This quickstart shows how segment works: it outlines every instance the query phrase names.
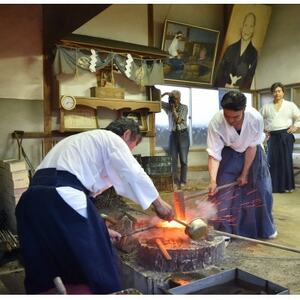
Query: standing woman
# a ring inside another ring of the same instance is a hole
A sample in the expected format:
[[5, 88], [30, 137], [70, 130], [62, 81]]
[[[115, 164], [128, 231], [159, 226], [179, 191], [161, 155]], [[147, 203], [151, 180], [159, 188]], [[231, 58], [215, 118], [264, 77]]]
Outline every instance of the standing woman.
[[273, 102], [268, 104], [264, 105], [260, 111], [264, 119], [265, 132], [267, 133], [268, 139], [267, 143], [268, 147], [267, 155], [271, 173], [273, 192], [275, 193], [292, 192], [295, 188], [293, 169], [293, 163], [292, 156], [295, 139], [293, 134], [300, 126], [300, 111], [296, 104], [290, 101], [286, 101], [284, 98], [284, 87], [282, 83], [276, 82], [271, 87], [271, 91], [273, 95]]

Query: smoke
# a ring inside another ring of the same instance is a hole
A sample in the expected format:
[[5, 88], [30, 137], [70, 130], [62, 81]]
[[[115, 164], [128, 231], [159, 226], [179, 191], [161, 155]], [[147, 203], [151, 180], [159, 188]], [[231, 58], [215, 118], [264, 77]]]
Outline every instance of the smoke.
[[186, 214], [188, 215], [190, 219], [199, 218], [206, 221], [215, 219], [217, 216], [217, 208], [215, 204], [211, 202], [207, 201], [196, 201], [196, 208], [195, 208], [192, 210], [186, 210]]

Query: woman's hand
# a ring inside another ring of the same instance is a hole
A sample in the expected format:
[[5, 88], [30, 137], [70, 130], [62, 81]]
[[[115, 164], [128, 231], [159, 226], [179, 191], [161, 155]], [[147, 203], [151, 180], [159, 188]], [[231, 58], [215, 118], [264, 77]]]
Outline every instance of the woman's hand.
[[287, 131], [287, 132], [291, 134], [296, 132], [298, 128], [299, 127], [297, 127], [293, 125], [289, 127]]

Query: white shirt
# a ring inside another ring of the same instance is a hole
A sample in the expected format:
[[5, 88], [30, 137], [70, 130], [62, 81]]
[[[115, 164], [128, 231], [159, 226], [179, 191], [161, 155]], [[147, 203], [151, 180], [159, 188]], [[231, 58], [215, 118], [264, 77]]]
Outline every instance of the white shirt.
[[[50, 168], [67, 171], [75, 175], [80, 182], [94, 195], [99, 194], [108, 188], [113, 186], [119, 195], [129, 198], [140, 205], [143, 209], [147, 209], [159, 194], [152, 181], [134, 157], [129, 148], [122, 138], [110, 131], [97, 129], [70, 136], [64, 139], [54, 146], [44, 159], [37, 169]], [[65, 201], [78, 212], [84, 207], [86, 208], [86, 198], [83, 203], [83, 197], [84, 193], [70, 187], [60, 187], [56, 189]]]
[[261, 108], [260, 112], [264, 119], [264, 126], [267, 131], [273, 131], [285, 129], [289, 128], [291, 125], [295, 125], [296, 127], [300, 127], [300, 111], [296, 104], [290, 101], [283, 100], [282, 104], [278, 112], [276, 110], [273, 102], [266, 104]]
[[253, 147], [260, 144], [264, 141], [265, 135], [263, 131], [263, 121], [262, 117], [257, 110], [251, 107], [246, 109], [240, 135], [234, 127], [228, 124], [225, 118], [222, 110], [215, 114], [210, 123], [208, 129], [207, 146], [208, 146], [207, 150], [208, 154], [216, 159], [216, 160], [221, 161], [222, 157], [221, 156], [222, 149], [226, 146], [230, 147], [236, 151], [242, 153], [249, 147]]
[[179, 42], [178, 38], [175, 36], [172, 41], [168, 49], [168, 51], [171, 56], [171, 57], [175, 57], [178, 56], [178, 52]]

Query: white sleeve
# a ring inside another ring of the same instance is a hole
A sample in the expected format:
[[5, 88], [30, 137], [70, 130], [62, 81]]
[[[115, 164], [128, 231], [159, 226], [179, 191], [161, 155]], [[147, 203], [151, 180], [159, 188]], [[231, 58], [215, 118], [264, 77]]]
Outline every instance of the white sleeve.
[[216, 160], [221, 161], [222, 157], [221, 154], [224, 147], [224, 143], [220, 135], [217, 133], [216, 128], [215, 129], [212, 121], [209, 125], [208, 129], [207, 138], [207, 146], [208, 146], [207, 150], [208, 154], [216, 159]]
[[262, 115], [257, 113], [256, 116], [257, 116], [255, 120], [256, 121], [254, 125], [255, 129], [255, 132], [253, 129], [253, 134], [251, 137], [251, 139], [249, 145], [250, 147], [254, 147], [255, 146], [263, 143], [265, 138], [264, 127], [264, 123]]
[[107, 156], [108, 160], [105, 161], [108, 176], [117, 193], [122, 196], [130, 199], [140, 205], [143, 209], [147, 209], [151, 204], [159, 195], [159, 194], [152, 181], [134, 157], [125, 142], [123, 140], [113, 144], [107, 152]]

